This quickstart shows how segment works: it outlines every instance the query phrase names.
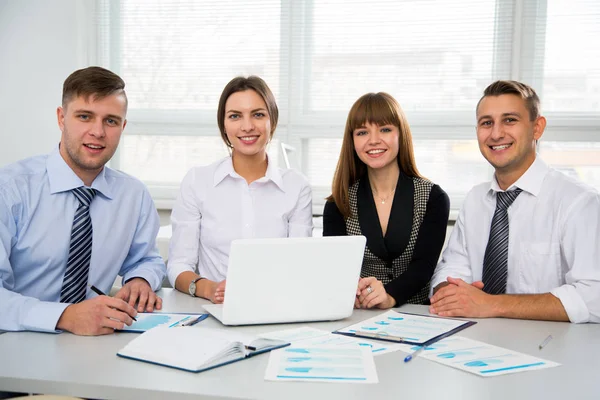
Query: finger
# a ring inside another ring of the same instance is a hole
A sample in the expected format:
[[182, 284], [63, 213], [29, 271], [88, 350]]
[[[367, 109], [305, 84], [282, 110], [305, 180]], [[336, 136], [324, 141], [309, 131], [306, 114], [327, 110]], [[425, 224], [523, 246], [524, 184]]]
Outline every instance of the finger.
[[[118, 329], [122, 329], [124, 324], [130, 326], [133, 322], [131, 316], [124, 312], [118, 311], [119, 310], [109, 308], [105, 314], [104, 322], [103, 326]], [[117, 325], [113, 324], [107, 325], [106, 322], [108, 320], [113, 321], [117, 323]]]
[[447, 280], [449, 283], [454, 285], [461, 286], [468, 284], [463, 280], [459, 278], [456, 278], [448, 277]]
[[430, 308], [432, 308], [437, 314], [441, 311], [446, 311], [453, 308], [456, 308], [458, 304], [458, 297], [456, 296], [450, 296], [441, 300], [434, 305], [432, 304]]
[[156, 300], [155, 307], [156, 310], [161, 310], [162, 308], [162, 298], [161, 298], [158, 296], [156, 296]]
[[94, 334], [97, 335], [103, 335], [114, 334], [115, 330], [116, 329], [110, 328], [102, 327]]
[[128, 302], [131, 307], [134, 307], [138, 299], [140, 292], [139, 294], [139, 290], [138, 286], [132, 286], [130, 289], [130, 293]]
[[372, 285], [377, 279], [373, 277], [365, 277], [367, 278], [362, 278], [359, 282], [359, 287], [362, 291], [363, 290], [367, 287]]
[[129, 287], [125, 286], [126, 287], [123, 287], [116, 293], [114, 297], [126, 301], [129, 297]]
[[387, 295], [385, 292], [384, 293], [380, 293], [378, 294], [367, 302], [366, 307], [367, 308], [373, 308], [382, 303], [385, 299]]
[[139, 291], [138, 310], [139, 312], [143, 312], [145, 308], [148, 301], [149, 295], [149, 288], [143, 288], [143, 289]]
[[104, 318], [103, 321], [103, 328], [107, 328], [111, 329], [114, 333], [115, 330], [120, 330], [124, 329], [125, 325], [122, 321], [113, 319], [111, 318]]
[[483, 290], [484, 284], [482, 281], [477, 281], [472, 283], [472, 286], [476, 287], [478, 289]]
[[461, 308], [457, 308], [455, 309], [444, 311], [442, 311], [438, 313], [439, 316], [450, 317], [468, 317], [468, 316], [465, 310]]
[[361, 302], [362, 309], [363, 308], [368, 308], [368, 304], [374, 299], [377, 297], [377, 293], [374, 291], [370, 292], [372, 293], [366, 295]]
[[444, 287], [437, 291], [435, 295], [430, 298], [430, 301], [432, 305], [433, 305], [442, 299], [448, 296], [451, 296], [455, 294], [457, 290], [457, 286], [453, 285], [449, 285]]
[[149, 312], [153, 312], [154, 310], [154, 306], [157, 298], [156, 294], [152, 291], [151, 290], [148, 294], [148, 298], [146, 306], [146, 311]]
[[356, 297], [354, 303], [354, 308], [359, 309], [360, 307], [360, 302], [358, 298], [359, 297]]
[[123, 300], [109, 297], [106, 297], [104, 304], [111, 308], [124, 312], [131, 316], [135, 317], [137, 315], [137, 311], [133, 307]]

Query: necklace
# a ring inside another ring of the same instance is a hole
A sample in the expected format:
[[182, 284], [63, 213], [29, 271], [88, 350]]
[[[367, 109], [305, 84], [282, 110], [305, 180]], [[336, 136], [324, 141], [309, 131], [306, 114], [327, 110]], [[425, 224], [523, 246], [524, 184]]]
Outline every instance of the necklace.
[[383, 206], [386, 202], [395, 192], [396, 187], [394, 187], [391, 192], [390, 192], [385, 196], [380, 196], [376, 189], [373, 188], [373, 191], [375, 195], [380, 201]]

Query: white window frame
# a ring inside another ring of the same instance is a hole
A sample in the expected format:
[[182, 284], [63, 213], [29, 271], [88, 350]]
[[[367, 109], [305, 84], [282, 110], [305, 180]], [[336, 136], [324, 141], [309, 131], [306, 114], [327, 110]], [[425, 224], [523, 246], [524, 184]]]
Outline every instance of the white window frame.
[[[303, 105], [307, 100], [309, 85], [304, 73], [310, 66], [306, 42], [311, 36], [306, 31], [310, 30], [312, 16], [309, 11], [314, 0], [281, 0], [281, 48], [290, 52], [283, 57], [289, 61], [280, 64], [280, 86], [285, 89], [279, 97], [280, 118], [276, 135], [279, 140], [295, 149], [294, 159], [299, 160], [299, 169], [307, 171], [306, 141], [312, 138], [341, 138], [346, 113], [318, 112], [306, 114]], [[546, 25], [546, 0], [497, 0], [496, 39], [511, 35], [512, 41], [497, 40], [494, 52], [496, 59], [492, 79], [506, 79], [523, 80], [532, 83], [544, 103], [543, 82], [534, 78], [543, 76], [538, 72], [543, 66], [542, 58], [535, 56], [544, 52], [545, 37], [542, 33], [536, 36], [536, 24]], [[120, 70], [119, 57], [119, 2], [112, 0], [99, 0], [93, 4], [78, 2], [78, 6], [88, 18], [81, 18], [82, 24], [87, 24], [88, 37], [82, 39], [82, 48], [86, 48], [89, 64], [96, 64], [101, 60], [109, 60], [108, 67], [118, 74]], [[204, 111], [129, 110], [126, 135], [145, 135], [214, 136], [217, 132], [214, 112]], [[475, 103], [471, 112], [436, 112], [433, 119], [431, 113], [420, 112], [410, 114], [410, 123], [415, 139], [475, 139]], [[597, 141], [600, 116], [588, 113], [555, 113], [544, 113], [549, 122], [543, 140], [556, 141]], [[146, 182], [158, 208], [170, 209], [177, 194], [178, 186]], [[330, 187], [313, 187], [313, 209], [315, 214], [321, 214], [325, 198], [330, 192]], [[89, 24], [90, 14], [95, 16], [97, 12], [109, 12], [111, 27], [105, 30], [95, 28], [96, 24]], [[455, 196], [449, 191], [454, 216], [462, 203], [463, 195]], [[111, 43], [109, 49], [100, 49], [97, 44], [101, 35]], [[110, 164], [114, 168], [119, 168], [120, 154], [118, 150]], [[490, 178], [494, 169], [488, 166]], [[304, 38], [295, 43], [294, 38]], [[508, 58], [502, 54], [512, 54]]]

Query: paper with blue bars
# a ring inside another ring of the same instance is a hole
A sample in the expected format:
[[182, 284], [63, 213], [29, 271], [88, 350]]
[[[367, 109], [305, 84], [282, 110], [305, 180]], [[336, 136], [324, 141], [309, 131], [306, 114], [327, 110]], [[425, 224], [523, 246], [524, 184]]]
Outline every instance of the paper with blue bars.
[[[419, 357], [427, 359], [481, 376], [494, 376], [559, 366], [559, 363], [542, 359], [532, 356], [463, 337], [453, 336], [444, 339], [427, 347], [420, 353]], [[409, 353], [415, 351], [419, 346], [403, 345], [401, 350]]]
[[294, 345], [271, 352], [265, 375], [265, 380], [280, 381], [309, 381], [351, 383], [378, 383], [377, 375], [372, 353], [365, 347], [356, 344], [347, 346], [329, 346], [315, 347]]

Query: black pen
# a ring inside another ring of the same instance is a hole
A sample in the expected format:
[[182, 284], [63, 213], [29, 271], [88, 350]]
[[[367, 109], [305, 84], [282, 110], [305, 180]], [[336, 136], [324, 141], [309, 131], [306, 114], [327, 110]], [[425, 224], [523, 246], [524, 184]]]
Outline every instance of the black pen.
[[[93, 285], [90, 285], [91, 290], [95, 292], [97, 294], [102, 296], [106, 296], [107, 295]], [[137, 322], [137, 319], [135, 317], [131, 316], [132, 319]]]

